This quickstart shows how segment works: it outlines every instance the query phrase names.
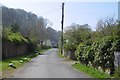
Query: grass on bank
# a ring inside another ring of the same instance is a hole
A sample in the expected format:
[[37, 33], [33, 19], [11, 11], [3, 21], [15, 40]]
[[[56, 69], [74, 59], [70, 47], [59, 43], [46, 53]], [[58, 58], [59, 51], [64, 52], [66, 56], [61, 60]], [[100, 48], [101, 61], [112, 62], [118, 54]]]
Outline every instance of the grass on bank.
[[[110, 78], [110, 75], [95, 69], [89, 66], [84, 65], [80, 63], [76, 63], [72, 65], [72, 66], [80, 71], [81, 71], [85, 73], [94, 78]], [[68, 57], [63, 56], [63, 53], [62, 55], [60, 50], [58, 50], [58, 56], [61, 58], [66, 58], [68, 61]], [[72, 59], [72, 61], [73, 61], [73, 60]]]
[[[42, 53], [44, 52], [49, 49], [44, 49], [46, 50], [42, 50], [35, 54], [35, 53], [28, 54], [19, 56], [12, 58], [6, 59], [1, 62], [0, 63], [0, 71], [5, 71], [14, 70], [14, 68], [8, 67], [10, 62], [12, 62], [16, 67], [17, 68], [22, 67], [20, 66], [25, 65], [23, 64], [30, 61], [30, 60], [38, 55], [44, 54]], [[24, 62], [19, 62], [22, 60]], [[26, 58], [28, 59], [25, 59]]]
[[[9, 68], [9, 63], [12, 62], [16, 67], [17, 68], [18, 68], [24, 64], [25, 63], [29, 61], [34, 57], [38, 55], [35, 54], [28, 54], [30, 55], [26, 55], [18, 56], [14, 58], [7, 59], [2, 61], [2, 71], [14, 70], [14, 68], [10, 67]], [[23, 62], [20, 62], [21, 59]], [[25, 59], [26, 58], [28, 59]]]
[[0, 61], [0, 71], [2, 71], [2, 61]]
[[100, 71], [88, 66], [86, 66], [80, 63], [76, 63], [72, 65], [72, 66], [80, 71], [81, 71], [89, 75], [94, 78], [110, 78], [110, 75], [105, 73], [101, 72]]
[[50, 49], [52, 48], [50, 48], [48, 49], [44, 49], [39, 51], [39, 55], [40, 55], [44, 54], [42, 53]]
[[65, 57], [62, 53], [61, 55], [61, 50], [58, 50], [58, 54], [57, 52], [58, 56], [58, 57], [62, 58], [66, 58]]
[[[30, 61], [33, 57], [37, 56], [37, 54], [28, 54], [26, 55], [19, 56], [12, 58], [6, 59], [2, 61], [2, 77], [5, 78], [9, 76], [14, 72], [15, 68], [9, 67], [10, 62], [12, 62], [15, 66], [17, 69], [23, 66], [25, 63]], [[20, 62], [21, 59], [23, 62]]]

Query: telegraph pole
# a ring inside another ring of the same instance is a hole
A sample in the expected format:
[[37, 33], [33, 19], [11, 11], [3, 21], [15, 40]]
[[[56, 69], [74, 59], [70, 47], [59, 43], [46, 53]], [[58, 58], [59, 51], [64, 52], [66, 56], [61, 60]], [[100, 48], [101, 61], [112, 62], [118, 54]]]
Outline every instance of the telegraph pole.
[[63, 30], [64, 18], [64, 3], [62, 3], [62, 15], [61, 28], [62, 32], [61, 37], [61, 54], [63, 54]]

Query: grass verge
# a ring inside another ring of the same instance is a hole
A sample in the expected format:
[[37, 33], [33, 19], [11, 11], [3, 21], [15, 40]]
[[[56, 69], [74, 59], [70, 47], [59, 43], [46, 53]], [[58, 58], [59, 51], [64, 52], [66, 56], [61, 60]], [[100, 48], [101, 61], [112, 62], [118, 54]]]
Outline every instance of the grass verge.
[[0, 71], [2, 71], [2, 61], [0, 61]]
[[[12, 62], [17, 68], [23, 64], [29, 61], [34, 57], [38, 55], [35, 54], [27, 54], [29, 55], [16, 56], [18, 57], [7, 59], [2, 61], [2, 71], [11, 70], [15, 68], [8, 67], [9, 63]], [[24, 62], [19, 62], [22, 60]], [[26, 60], [26, 58], [27, 58], [27, 59]]]
[[[24, 65], [25, 63], [30, 61], [33, 57], [38, 56], [35, 54], [27, 54], [29, 55], [24, 55], [15, 57], [13, 58], [7, 59], [2, 61], [2, 76], [3, 78], [8, 77], [9, 77], [10, 73], [11, 75], [15, 69], [11, 67], [9, 67], [10, 62], [11, 62], [16, 66], [14, 67], [18, 68]], [[21, 61], [23, 62], [20, 62]]]
[[58, 57], [62, 58], [66, 58], [65, 57], [62, 53], [61, 55], [61, 51], [59, 49], [57, 55], [58, 53]]
[[110, 75], [107, 74], [99, 71], [91, 67], [83, 65], [84, 64], [78, 63], [73, 64], [72, 66], [80, 71], [84, 72], [85, 73], [94, 78], [110, 78]]
[[[13, 72], [15, 69], [11, 67], [9, 67], [9, 63], [11, 62], [17, 67], [15, 68], [19, 68], [22, 67], [25, 63], [29, 62], [32, 58], [36, 57], [36, 56], [41, 54], [47, 50], [49, 49], [44, 49], [46, 50], [42, 50], [38, 52], [38, 54], [33, 53], [19, 56], [12, 58], [6, 59], [2, 61], [0, 61], [0, 71], [2, 72], [2, 76], [3, 78], [7, 76], [12, 73], [13, 73]], [[21, 61], [22, 61], [22, 62], [21, 63]]]
[[70, 62], [75, 60], [70, 59], [68, 56], [66, 58], [62, 53], [61, 55], [61, 51], [59, 49], [57, 55], [59, 56], [57, 57], [64, 58], [66, 59], [63, 60], [69, 62], [70, 60]]
[[44, 52], [51, 49], [51, 48], [47, 49], [44, 49], [39, 51], [39, 55], [42, 55], [43, 53]]

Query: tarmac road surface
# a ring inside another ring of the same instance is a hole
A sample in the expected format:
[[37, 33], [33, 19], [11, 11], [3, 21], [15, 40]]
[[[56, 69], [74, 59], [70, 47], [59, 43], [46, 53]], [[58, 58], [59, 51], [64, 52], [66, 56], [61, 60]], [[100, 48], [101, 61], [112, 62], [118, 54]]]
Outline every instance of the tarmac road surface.
[[82, 72], [78, 71], [71, 66], [69, 65], [62, 59], [57, 56], [57, 53], [58, 49], [54, 49], [56, 48], [52, 49], [51, 49], [45, 52], [44, 51], [44, 55], [40, 55], [34, 58], [29, 62], [24, 65], [24, 66], [19, 69], [15, 71], [12, 77], [15, 78], [90, 78], [89, 76]]

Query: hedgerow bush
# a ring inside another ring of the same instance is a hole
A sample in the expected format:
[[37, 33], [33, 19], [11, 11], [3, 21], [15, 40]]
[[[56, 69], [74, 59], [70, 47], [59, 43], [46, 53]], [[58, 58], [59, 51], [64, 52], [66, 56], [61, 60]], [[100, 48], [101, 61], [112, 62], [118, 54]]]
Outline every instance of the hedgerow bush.
[[112, 44], [115, 40], [115, 37], [106, 37], [102, 39], [99, 43], [100, 44], [96, 44], [99, 45], [95, 53], [94, 62], [97, 66], [100, 66], [104, 69], [110, 67], [108, 68], [113, 68], [114, 66], [113, 62], [114, 60], [114, 51], [110, 48], [112, 48]]
[[64, 50], [67, 51], [72, 50], [76, 50], [76, 47], [77, 45], [73, 43], [67, 43], [65, 44], [64, 45]]
[[82, 63], [87, 65], [89, 61], [93, 63], [91, 64], [95, 64], [96, 67], [101, 66], [103, 69], [104, 71], [106, 68], [110, 68], [112, 71], [114, 68], [114, 52], [116, 51], [120, 51], [120, 37], [116, 36], [110, 36], [106, 37], [100, 40], [96, 41], [90, 46], [86, 45], [82, 43], [80, 43], [75, 52], [75, 54], [78, 60]]
[[12, 43], [16, 44], [17, 45], [24, 43], [28, 43], [28, 40], [23, 37], [20, 33], [12, 33], [9, 35], [8, 36], [6, 39]]
[[79, 61], [79, 58], [81, 62], [82, 60], [82, 53], [85, 45], [82, 43], [80, 43], [75, 52], [75, 55]]
[[3, 42], [6, 41], [8, 41], [16, 45], [24, 44], [25, 43], [29, 43], [28, 39], [24, 38], [20, 33], [21, 32], [14, 32], [12, 31], [12, 27], [6, 27], [8, 28], [4, 28], [2, 32], [3, 36], [2, 37]]
[[119, 67], [115, 69], [115, 73], [114, 76], [115, 78], [119, 78], [120, 80], [120, 67]]

